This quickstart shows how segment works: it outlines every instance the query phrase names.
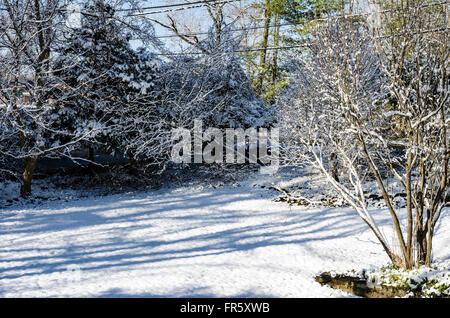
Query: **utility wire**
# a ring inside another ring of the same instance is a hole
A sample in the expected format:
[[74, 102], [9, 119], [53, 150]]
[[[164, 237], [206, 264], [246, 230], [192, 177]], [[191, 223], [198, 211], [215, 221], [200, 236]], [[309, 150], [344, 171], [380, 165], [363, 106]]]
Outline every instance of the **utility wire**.
[[[133, 13], [122, 16], [124, 17], [143, 16], [162, 13], [167, 12], [191, 9], [195, 8], [202, 7], [209, 4], [223, 4], [236, 2], [241, 0], [202, 0], [204, 1], [186, 2], [175, 4], [164, 5], [147, 7], [139, 8], [123, 8], [114, 10], [117, 12], [129, 12], [142, 10], [163, 9], [168, 9], [159, 11], [141, 12]], [[385, 13], [397, 11], [402, 11], [410, 9], [423, 8], [434, 6], [447, 4], [450, 3], [449, 1], [442, 1], [444, 2], [431, 3], [424, 5], [419, 6], [411, 7], [388, 9], [380, 11], [374, 12], [354, 14], [344, 15], [338, 15], [330, 17], [324, 18], [312, 19], [307, 21], [325, 21], [338, 18], [346, 18], [370, 15], [380, 13]], [[70, 13], [79, 12], [73, 9], [71, 10], [64, 9], [58, 11]], [[96, 14], [92, 12], [79, 11], [83, 14], [91, 15]], [[1, 6], [0, 10], [6, 11], [8, 9]]]
[[[201, 7], [208, 5], [223, 4], [240, 1], [241, 0], [203, 0], [201, 1], [185, 2], [174, 4], [161, 5], [157, 6], [153, 6], [138, 8], [122, 8], [113, 10], [116, 12], [129, 12], [150, 10], [161, 9], [168, 9], [166, 10], [155, 11], [147, 12], [140, 12], [132, 13], [125, 16], [133, 16], [148, 15], [167, 12], [174, 11], [183, 10]], [[69, 13], [79, 12], [74, 9], [61, 9], [58, 11]], [[0, 10], [6, 11], [8, 9], [1, 6]], [[80, 11], [80, 13], [95, 14], [92, 12], [86, 12]]]
[[[124, 17], [137, 17], [151, 15], [164, 13], [171, 12], [182, 11], [190, 9], [198, 8], [206, 6], [209, 3], [205, 3], [201, 1], [195, 3], [197, 3], [198, 4], [187, 5], [177, 8], [169, 8], [157, 11], [145, 12], [140, 12], [124, 15]], [[211, 3], [216, 4], [225, 4], [235, 2], [240, 0], [217, 0]]]
[[[227, 31], [229, 32], [248, 31], [252, 30], [263, 29], [266, 27], [264, 26], [256, 26], [254, 27], [241, 28], [235, 29], [231, 29]], [[301, 23], [283, 23], [285, 24], [273, 25], [269, 26], [269, 28], [277, 27], [292, 26], [301, 25]], [[187, 37], [191, 36], [206, 35], [210, 33], [208, 32], [200, 32], [196, 33], [192, 33], [180, 34], [182, 36], [187, 36]], [[157, 36], [155, 37], [159, 39], [162, 38], [166, 38], [179, 37], [179, 35], [175, 34], [171, 34], [169, 35]]]
[[139, 8], [129, 8], [117, 9], [116, 11], [118, 12], [144, 10], [162, 9], [176, 7], [180, 7], [194, 5], [200, 4], [205, 5], [210, 4], [214, 5], [215, 4], [220, 4], [224, 2], [232, 2], [241, 1], [239, 0], [227, 0], [229, 1], [221, 0], [204, 0], [202, 1], [186, 2], [174, 4], [163, 5], [147, 7]]
[[[380, 14], [398, 11], [407, 11], [405, 10], [424, 8], [448, 4], [450, 3], [449, 1], [445, 1], [441, 2], [431, 3], [425, 5], [415, 6], [400, 8], [387, 9], [379, 11], [362, 13], [349, 14], [339, 15], [323, 18], [319, 18], [307, 21], [326, 21], [332, 19], [336, 19], [366, 16], [376, 14]], [[205, 6], [205, 1], [197, 1], [194, 5], [190, 6], [186, 4], [187, 7], [183, 7], [175, 9], [171, 9], [156, 11], [147, 12], [143, 12], [132, 14], [126, 15], [123, 17], [143, 16], [162, 13], [167, 12], [185, 10]], [[224, 4], [238, 1], [240, 0], [216, 0], [212, 3], [219, 4], [224, 3]]]
[[[266, 50], [284, 50], [298, 48], [305, 48], [311, 46], [310, 44], [301, 44], [299, 45], [285, 46], [281, 46], [262, 48], [252, 48], [230, 51], [224, 53], [237, 53], [252, 52]], [[374, 37], [374, 39], [379, 39], [395, 37], [414, 35], [420, 34], [435, 33], [450, 31], [450, 26], [445, 28], [440, 28], [420, 31], [418, 32], [414, 32], [403, 34], [395, 34], [391, 35]], [[198, 52], [176, 52], [172, 53], [154, 53], [154, 55], [166, 56], [199, 55], [203, 55], [206, 53]]]
[[[323, 18], [318, 18], [310, 20], [306, 21], [310, 23], [318, 22], [329, 21], [337, 19], [344, 19], [356, 17], [360, 17], [367, 16], [375, 14], [381, 14], [396, 11], [403, 11], [409, 9], [424, 8], [448, 4], [450, 3], [450, 1], [446, 1], [442, 2], [432, 3], [426, 5], [413, 7], [401, 8], [384, 10], [375, 12], [354, 14], [343, 15], [339, 15]], [[245, 31], [261, 29], [265, 28], [265, 26], [257, 26], [253, 27], [234, 29], [228, 30], [231, 32]], [[272, 25], [268, 28], [278, 27], [303, 25], [305, 22], [299, 22], [297, 23], [285, 23], [278, 25]], [[197, 32], [199, 33], [181, 34], [179, 35], [184, 36], [191, 37], [201, 35], [206, 35], [210, 32]], [[176, 34], [171, 34], [169, 35], [158, 36], [155, 38], [165, 38], [180, 37]]]
[[[249, 52], [265, 50], [285, 49], [289, 49], [306, 47], [308, 45], [295, 45], [293, 46], [274, 47], [260, 48], [251, 48], [247, 49], [237, 50], [226, 52], [227, 53], [238, 53]], [[204, 53], [200, 52], [185, 52], [187, 53], [179, 52], [176, 52], [172, 53], [157, 53], [153, 55], [157, 55], [168, 56], [187, 55], [204, 55]]]
[[[131, 17], [135, 16], [137, 17], [161, 13], [202, 7], [209, 4], [224, 4], [238, 1], [240, 0], [200, 0], [202, 1], [186, 2], [173, 4], [145, 7], [136, 9], [132, 8], [115, 9], [116, 12], [126, 12], [140, 10], [167, 9], [166, 10], [142, 12], [126, 15], [122, 17]], [[328, 17], [309, 20], [307, 22], [313, 22], [328, 21], [336, 19], [342, 19], [366, 16], [376, 14], [380, 14], [397, 11], [402, 11], [410, 9], [426, 8], [429, 7], [449, 4], [450, 1], [444, 1], [413, 7], [388, 9], [376, 12], [361, 13], [344, 15], [337, 15]], [[243, 28], [228, 30], [232, 32], [255, 30], [265, 28], [264, 26], [256, 26], [254, 27]], [[269, 26], [269, 28], [277, 27], [302, 25], [305, 24], [300, 22], [298, 23], [285, 23], [278, 25]], [[197, 32], [199, 33], [183, 34], [179, 34], [183, 36], [189, 36], [206, 35], [210, 32]], [[155, 38], [164, 38], [179, 37], [179, 35], [172, 34], [170, 35], [158, 36]], [[299, 46], [291, 46], [287, 47], [281, 47], [278, 49], [286, 49], [295, 48]], [[92, 14], [92, 13], [80, 11], [81, 14]], [[175, 54], [195, 54], [193, 53], [172, 53]], [[63, 12], [76, 12], [73, 10], [66, 10]], [[5, 8], [0, 8], [0, 10], [8, 10]], [[251, 49], [255, 51], [260, 49]], [[165, 55], [172, 55], [170, 54], [162, 54]]]

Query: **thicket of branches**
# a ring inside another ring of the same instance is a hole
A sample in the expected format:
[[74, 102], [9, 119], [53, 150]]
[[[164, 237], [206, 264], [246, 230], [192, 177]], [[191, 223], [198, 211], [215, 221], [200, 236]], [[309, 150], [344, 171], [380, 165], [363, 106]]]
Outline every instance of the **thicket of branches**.
[[[413, 7], [402, 7], [403, 2], [390, 2], [388, 12], [371, 16], [369, 20], [347, 16], [328, 23], [319, 24], [312, 33], [310, 42], [304, 56], [291, 61], [295, 70], [291, 85], [280, 98], [283, 109], [280, 120], [286, 131], [284, 140], [286, 159], [290, 163], [308, 162], [321, 171], [331, 185], [357, 213], [372, 230], [395, 265], [405, 268], [431, 263], [432, 239], [439, 218], [449, 200], [449, 136], [448, 131], [450, 118], [449, 97], [449, 34], [446, 29], [446, 7], [423, 7], [426, 1], [417, 1]], [[374, 181], [391, 217], [395, 240], [392, 244], [380, 228], [368, 207], [367, 194]], [[406, 197], [406, 208], [399, 209], [394, 202], [394, 194], [389, 190], [393, 187], [401, 188]], [[444, 32], [426, 32], [440, 27], [444, 28]], [[376, 5], [376, 12], [387, 9]]]
[[[134, 0], [106, 1], [85, 1], [78, 26], [66, 24], [71, 13], [66, 10], [69, 0], [0, 0], [0, 168], [14, 174], [11, 162], [24, 161], [21, 196], [30, 196], [33, 175], [38, 159], [45, 157], [80, 159], [74, 157], [74, 150], [82, 148], [109, 153], [118, 153], [162, 167], [170, 158], [173, 128], [193, 128], [195, 118], [202, 120], [205, 126], [218, 128], [267, 126], [273, 124], [273, 113], [277, 111], [277, 120], [282, 132], [282, 153], [285, 164], [309, 163], [322, 173], [333, 187], [371, 229], [394, 264], [406, 268], [431, 263], [434, 231], [450, 195], [449, 152], [449, 60], [448, 4], [434, 5], [425, 0], [371, 1], [364, 15], [349, 1], [263, 1], [264, 5], [252, 9], [262, 11], [264, 24], [261, 47], [253, 51], [242, 52], [242, 43], [249, 41], [246, 34], [241, 36], [225, 16], [224, 4], [205, 3], [214, 25], [202, 41], [196, 34], [185, 34], [190, 26], [181, 27], [172, 16], [168, 17], [170, 24], [150, 19], [127, 19], [116, 9], [126, 7], [132, 12], [140, 12], [139, 2]], [[395, 239], [392, 243], [380, 227], [368, 206], [367, 195], [373, 184], [385, 203], [391, 219]], [[298, 45], [296, 53], [281, 60], [276, 47], [269, 63], [268, 44], [271, 36], [275, 46], [281, 43], [280, 27], [283, 20], [301, 25], [301, 32], [285, 43]], [[171, 31], [192, 48], [184, 54], [172, 53], [154, 35], [153, 22]], [[405, 208], [396, 206], [392, 184], [405, 195]], [[258, 58], [259, 72], [245, 71], [242, 66]], [[267, 105], [258, 98], [257, 93], [273, 101], [276, 93], [276, 107]], [[137, 49], [129, 44], [138, 38], [145, 47]], [[245, 25], [248, 16], [235, 16]], [[275, 33], [270, 35], [271, 21], [275, 21]], [[159, 54], [149, 50], [150, 45], [159, 49]], [[246, 63], [241, 60], [240, 52], [247, 57]]]
[[0, 6], [6, 9], [0, 11], [2, 23], [0, 27], [0, 68], [2, 72], [0, 79], [0, 156], [7, 166], [13, 160], [23, 160], [25, 164], [22, 181], [21, 196], [28, 196], [31, 192], [32, 177], [38, 160], [43, 157], [68, 158], [75, 159], [73, 151], [82, 147], [109, 153], [118, 152], [149, 163], [163, 165], [170, 157], [172, 128], [190, 127], [195, 119], [202, 119], [205, 125], [217, 127], [251, 126], [263, 123], [268, 113], [267, 108], [256, 96], [235, 52], [237, 46], [235, 38], [224, 31], [219, 41], [213, 34], [200, 44], [208, 49], [209, 55], [158, 57], [143, 48], [135, 49], [130, 46], [130, 40], [137, 37], [144, 43], [158, 44], [147, 24], [129, 22], [116, 12], [116, 7], [105, 1], [87, 1], [81, 9], [80, 25], [66, 24], [69, 14], [65, 1], [3, 0]]

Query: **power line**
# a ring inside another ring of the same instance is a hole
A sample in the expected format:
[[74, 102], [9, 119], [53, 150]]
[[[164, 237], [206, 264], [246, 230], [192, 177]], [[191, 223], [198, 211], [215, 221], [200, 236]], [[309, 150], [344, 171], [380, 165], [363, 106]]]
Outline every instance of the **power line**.
[[[125, 8], [115, 9], [114, 12], [125, 12], [142, 11], [160, 9], [168, 9], [166, 10], [155, 11], [147, 12], [138, 12], [125, 15], [125, 17], [129, 16], [133, 16], [148, 15], [167, 12], [174, 11], [196, 8], [205, 6], [206, 5], [224, 4], [234, 2], [241, 1], [239, 0], [199, 0], [201, 1], [185, 2], [174, 4], [170, 4], [137, 8]], [[62, 9], [59, 11], [68, 13], [79, 12], [75, 10]], [[95, 12], [86, 12], [80, 10], [80, 13], [91, 14], [95, 14]], [[1, 6], [0, 10], [6, 11], [8, 9]]]
[[438, 33], [443, 31], [447, 31], [450, 30], [450, 27], [446, 27], [444, 28], [439, 28], [427, 30], [418, 31], [414, 32], [401, 33], [397, 34], [393, 34], [384, 36], [379, 36], [373, 38], [375, 39], [380, 39], [396, 37], [407, 36], [415, 35], [420, 34], [434, 33]]
[[[260, 51], [267, 50], [284, 50], [298, 48], [305, 48], [311, 46], [310, 44], [299, 44], [301, 45], [283, 46], [272, 47], [262, 48], [250, 48], [225, 52], [228, 53], [240, 53]], [[395, 37], [410, 35], [424, 34], [431, 33], [437, 33], [450, 30], [450, 26], [445, 28], [441, 28], [426, 30], [404, 34], [393, 34], [391, 35], [374, 37], [374, 39], [379, 39]], [[154, 53], [154, 55], [165, 56], [173, 56], [194, 55], [203, 55], [206, 53], [200, 52], [174, 52], [172, 53]]]
[[[264, 26], [256, 26], [254, 27], [231, 29], [227, 31], [229, 32], [248, 31], [250, 30], [263, 29], [266, 27]], [[301, 23], [293, 24], [295, 23], [283, 23], [285, 24], [273, 25], [269, 26], [269, 28], [278, 27], [288, 26], [292, 26], [301, 25]], [[180, 34], [182, 36], [187, 36], [187, 37], [191, 36], [206, 35], [210, 33], [208, 32], [200, 32], [196, 33], [192, 33]], [[179, 37], [179, 35], [175, 34], [169, 34], [171, 35], [156, 36], [156, 38], [161, 39], [159, 38], [164, 38]]]
[[[305, 21], [309, 23], [320, 22], [328, 21], [336, 19], [346, 19], [356, 17], [361, 17], [376, 14], [381, 14], [396, 11], [401, 11], [409, 9], [424, 8], [435, 6], [445, 5], [450, 3], [449, 1], [440, 2], [427, 4], [422, 6], [411, 7], [392, 9], [366, 13], [362, 13], [343, 15], [337, 15], [329, 17], [312, 19]], [[251, 30], [264, 29], [266, 26], [257, 26], [253, 27], [243, 28], [229, 30], [229, 32], [247, 31]], [[270, 28], [276, 27], [293, 26], [304, 25], [304, 22], [300, 22], [296, 23], [285, 23], [277, 25], [272, 25], [268, 27]], [[179, 34], [182, 36], [193, 37], [191, 36], [206, 35], [210, 32], [197, 32], [199, 33]], [[176, 34], [169, 34], [171, 35], [157, 36], [156, 39], [165, 38], [180, 37]]]
[[[442, 2], [430, 3], [425, 5], [388, 9], [379, 11], [363, 13], [347, 14], [315, 19], [307, 21], [325, 21], [335, 19], [347, 18], [358, 17], [366, 16], [376, 14], [381, 14], [391, 12], [399, 11], [403, 11], [411, 9], [425, 8], [429, 7], [442, 5], [450, 3], [449, 1], [444, 1]], [[240, 0], [212, 0], [208, 1], [207, 0], [201, 1], [192, 2], [192, 6], [188, 3], [185, 4], [186, 7], [156, 11], [147, 12], [143, 12], [132, 14], [126, 15], [123, 17], [143, 16], [157, 14], [166, 12], [179, 11], [184, 10], [201, 7], [205, 6], [206, 2], [211, 2], [216, 4], [229, 3], [238, 1]], [[164, 5], [159, 7], [165, 7]]]
[[118, 12], [130, 11], [145, 10], [162, 9], [176, 7], [188, 6], [192, 5], [201, 4], [205, 5], [206, 4], [219, 4], [223, 2], [235, 2], [240, 0], [225, 1], [221, 0], [204, 0], [202, 1], [186, 2], [174, 4], [163, 5], [147, 7], [139, 8], [125, 8], [115, 10]]
[[210, 3], [215, 4], [225, 4], [239, 1], [241, 0], [217, 0], [213, 1], [200, 1], [194, 2], [191, 4], [186, 4], [182, 7], [174, 8], [168, 8], [163, 10], [147, 12], [140, 12], [124, 15], [124, 17], [138, 17], [157, 14], [169, 12], [182, 11], [190, 9], [198, 8], [203, 7], [208, 4]]
[[[161, 13], [202, 7], [208, 4], [224, 4], [238, 1], [240, 0], [200, 0], [202, 1], [186, 2], [174, 4], [144, 7], [139, 9], [129, 8], [116, 9], [115, 11], [120, 12], [140, 10], [164, 9], [167, 8], [167, 10], [154, 11], [150, 12], [142, 12], [126, 15], [123, 17], [144, 17], [147, 15], [157, 14]], [[410, 7], [391, 9], [384, 10], [376, 12], [362, 13], [343, 15], [339, 15], [328, 17], [309, 20], [307, 22], [312, 22], [329, 21], [335, 19], [341, 19], [366, 16], [379, 13], [384, 13], [396, 11], [402, 11], [410, 9], [423, 8], [434, 6], [443, 5], [450, 3], [449, 1], [442, 1], [444, 2], [431, 3], [424, 5], [414, 7]], [[255, 30], [265, 28], [265, 26], [256, 26], [252, 27], [235, 29], [230, 30], [231, 32]], [[269, 28], [275, 27], [292, 26], [301, 25], [305, 23], [298, 22], [300, 23], [287, 23], [269, 26]], [[189, 36], [206, 35], [210, 32], [197, 32], [199, 33], [181, 34], [183, 36]], [[166, 38], [177, 37], [180, 35], [172, 34], [170, 35], [158, 36], [155, 38]], [[79, 11], [82, 14], [92, 15], [94, 13]], [[62, 12], [74, 12], [74, 10], [66, 10]], [[5, 8], [0, 8], [0, 10], [8, 10]]]
[[[257, 51], [268, 50], [269, 50], [289, 49], [306, 47], [308, 45], [296, 45], [292, 46], [275, 47], [259, 48], [251, 48], [247, 49], [237, 50], [226, 52], [227, 53], [240, 53]], [[168, 56], [172, 56], [193, 55], [205, 55], [204, 53], [200, 52], [185, 52], [187, 53], [179, 52], [176, 52], [172, 53], [154, 53], [154, 55]]]
[[[241, 0], [201, 0], [203, 1], [186, 2], [175, 4], [162, 5], [139, 8], [127, 8], [115, 9], [116, 12], [126, 12], [143, 10], [164, 9], [168, 10], [153, 11], [149, 12], [139, 12], [126, 15], [123, 17], [142, 16], [156, 14], [167, 12], [190, 9], [195, 8], [202, 7], [208, 4], [223, 4], [236, 2]], [[450, 3], [448, 0], [443, 2], [431, 3], [429, 4], [413, 7], [398, 8], [382, 10], [382, 11], [366, 13], [355, 14], [345, 15], [339, 15], [331, 17], [314, 19], [308, 21], [324, 21], [329, 20], [335, 18], [346, 18], [370, 15], [372, 14], [383, 13], [398, 11], [402, 11], [410, 9], [423, 8], [440, 5], [446, 4]], [[66, 10], [60, 10], [58, 11], [72, 13], [76, 10]], [[91, 12], [80, 11], [80, 13], [85, 14], [96, 14]], [[6, 11], [8, 9], [1, 6], [0, 10]]]

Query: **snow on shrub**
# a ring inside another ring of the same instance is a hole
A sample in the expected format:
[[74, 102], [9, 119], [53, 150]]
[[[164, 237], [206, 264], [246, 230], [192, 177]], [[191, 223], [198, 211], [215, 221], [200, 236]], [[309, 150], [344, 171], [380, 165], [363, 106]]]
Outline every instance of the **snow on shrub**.
[[450, 268], [444, 266], [440, 266], [431, 268], [424, 266], [410, 270], [406, 270], [396, 267], [383, 267], [380, 269], [374, 269], [364, 272], [364, 278], [366, 278], [369, 286], [374, 287], [381, 286], [401, 288], [423, 296], [434, 297], [450, 296]]

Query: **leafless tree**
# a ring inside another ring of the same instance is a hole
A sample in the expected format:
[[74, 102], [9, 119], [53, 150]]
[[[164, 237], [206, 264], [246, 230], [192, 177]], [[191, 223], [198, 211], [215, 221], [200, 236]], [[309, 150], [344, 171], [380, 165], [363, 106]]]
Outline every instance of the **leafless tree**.
[[[311, 41], [306, 54], [296, 61], [296, 71], [292, 79], [291, 87], [280, 101], [283, 106], [283, 115], [281, 120], [286, 132], [284, 140], [286, 160], [292, 162], [307, 161], [321, 171], [331, 185], [357, 213], [373, 232], [394, 264], [403, 268], [411, 268], [420, 264], [430, 265], [434, 230], [448, 200], [449, 118], [449, 57], [448, 32], [428, 32], [443, 23], [443, 10], [401, 7], [401, 24], [398, 14], [392, 14], [392, 5], [377, 25], [355, 16], [338, 18], [331, 22], [319, 25], [312, 35]], [[392, 221], [395, 242], [391, 245], [368, 208], [367, 192], [374, 181], [377, 191], [383, 199]], [[406, 208], [396, 207], [389, 183], [395, 183], [406, 195]]]
[[[77, 149], [83, 142], [88, 145], [98, 141], [98, 137], [107, 134], [111, 137], [121, 135], [121, 125], [125, 124], [118, 115], [124, 104], [128, 105], [136, 103], [133, 98], [124, 103], [129, 95], [122, 92], [146, 91], [150, 85], [151, 75], [145, 74], [135, 79], [132, 73], [145, 73], [146, 66], [142, 64], [148, 62], [136, 58], [127, 62], [135, 65], [122, 65], [123, 56], [132, 49], [120, 51], [121, 56], [113, 56], [102, 51], [100, 45], [107, 45], [107, 40], [122, 39], [124, 47], [128, 45], [125, 33], [141, 34], [138, 29], [143, 26], [127, 21], [113, 14], [116, 7], [109, 5], [105, 16], [101, 16], [100, 12], [93, 12], [95, 6], [87, 6], [79, 12], [85, 19], [98, 20], [100, 24], [106, 21], [111, 25], [103, 25], [105, 32], [96, 34], [102, 36], [93, 42], [76, 32], [82, 26], [71, 26], [67, 24], [67, 17], [72, 13], [68, 9], [69, 2], [62, 0], [26, 0], [16, 1], [2, 0], [0, 14], [2, 22], [0, 26], [0, 66], [2, 73], [0, 80], [0, 156], [11, 163], [21, 159], [25, 162], [20, 193], [23, 197], [30, 195], [33, 175], [38, 159], [44, 157], [67, 157], [74, 160], [79, 159], [73, 156], [73, 150]], [[114, 24], [119, 26], [114, 32], [121, 32], [123, 36], [116, 34], [108, 39], [107, 29]], [[69, 42], [79, 47], [63, 49]], [[142, 38], [143, 42], [152, 38], [151, 34]], [[95, 57], [97, 62], [93, 62], [93, 52], [97, 53]], [[107, 61], [100, 65], [102, 59], [101, 54]], [[134, 87], [127, 90], [126, 85]], [[79, 42], [73, 39], [78, 36]], [[124, 2], [119, 0], [118, 5]], [[90, 67], [98, 69], [93, 71]]]
[[58, 108], [62, 107], [61, 101], [53, 98], [51, 91], [58, 87], [63, 90], [62, 84], [53, 75], [53, 58], [52, 49], [59, 41], [61, 33], [65, 28], [65, 16], [61, 10], [64, 5], [63, 1], [55, 0], [51, 1], [31, 0], [14, 1], [2, 0], [0, 4], [2, 8], [0, 12], [2, 23], [0, 27], [0, 66], [2, 70], [0, 104], [0, 151], [2, 155], [10, 158], [21, 159], [25, 161], [21, 191], [22, 197], [31, 194], [31, 183], [37, 160], [40, 156], [52, 154], [68, 155], [72, 146], [92, 133], [94, 126], [81, 132], [69, 141], [61, 143], [50, 136], [67, 135], [63, 130], [58, 130], [55, 126]]

